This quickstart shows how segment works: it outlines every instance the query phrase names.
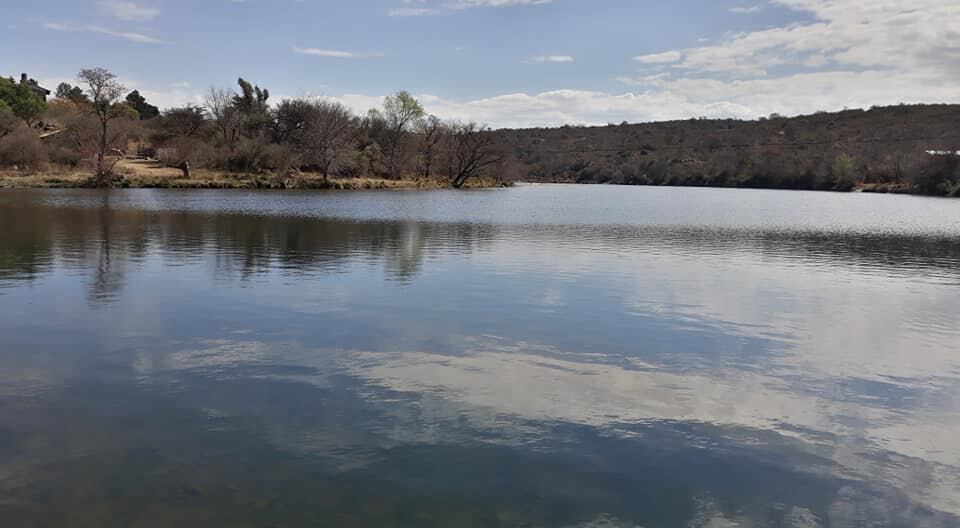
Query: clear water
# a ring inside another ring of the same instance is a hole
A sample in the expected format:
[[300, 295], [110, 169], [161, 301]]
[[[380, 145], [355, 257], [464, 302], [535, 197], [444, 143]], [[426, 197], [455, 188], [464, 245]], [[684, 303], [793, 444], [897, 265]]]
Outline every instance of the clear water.
[[556, 186], [529, 186], [503, 190], [345, 193], [118, 191], [0, 191], [0, 527], [563, 526], [725, 527], [730, 526], [960, 526], [960, 200], [845, 194], [736, 190]]

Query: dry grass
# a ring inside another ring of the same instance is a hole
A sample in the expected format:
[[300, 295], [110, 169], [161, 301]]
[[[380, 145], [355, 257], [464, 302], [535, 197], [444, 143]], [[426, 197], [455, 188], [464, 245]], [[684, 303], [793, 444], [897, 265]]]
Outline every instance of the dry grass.
[[[201, 169], [192, 170], [189, 179], [184, 178], [180, 169], [168, 167], [156, 161], [142, 160], [123, 160], [116, 165], [115, 172], [123, 176], [120, 186], [132, 188], [207, 188], [240, 189], [265, 188], [274, 189], [339, 189], [352, 190], [387, 189], [444, 188], [450, 185], [443, 179], [412, 179], [392, 180], [367, 178], [331, 179], [324, 181], [321, 175], [310, 173], [298, 173], [290, 175], [266, 174], [239, 174]], [[0, 171], [0, 188], [66, 188], [87, 186], [91, 177], [89, 170], [59, 167], [55, 165], [41, 171]], [[472, 182], [472, 187], [491, 187], [498, 185], [492, 181]]]

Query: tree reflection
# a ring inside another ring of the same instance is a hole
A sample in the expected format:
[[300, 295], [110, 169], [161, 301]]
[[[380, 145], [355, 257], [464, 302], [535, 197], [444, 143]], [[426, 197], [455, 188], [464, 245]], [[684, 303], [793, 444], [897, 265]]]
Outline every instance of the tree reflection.
[[122, 290], [128, 274], [153, 258], [170, 267], [207, 264], [217, 279], [249, 281], [262, 274], [275, 273], [298, 277], [344, 272], [353, 263], [370, 262], [380, 266], [387, 280], [412, 281], [422, 272], [423, 261], [433, 255], [471, 252], [493, 241], [496, 232], [490, 227], [387, 221], [363, 221], [240, 214], [213, 214], [171, 211], [155, 212], [115, 206], [110, 191], [104, 191], [85, 207], [51, 207], [43, 201], [43, 194], [29, 193], [0, 209], [0, 219], [5, 227], [0, 233], [0, 277], [19, 281], [32, 280], [59, 267], [87, 272], [88, 301], [92, 304], [112, 303]]
[[70, 195], [64, 205], [50, 206], [51, 192], [27, 191], [0, 196], [0, 281], [31, 281], [58, 268], [89, 272], [89, 300], [93, 303], [111, 302], [121, 291], [127, 274], [150, 259], [168, 267], [208, 265], [217, 280], [249, 281], [268, 273], [305, 278], [315, 275], [344, 272], [357, 262], [379, 265], [386, 279], [407, 282], [421, 275], [425, 261], [445, 255], [469, 255], [498, 241], [520, 250], [531, 244], [556, 253], [574, 241], [589, 248], [619, 248], [626, 251], [664, 251], [707, 258], [748, 252], [772, 257], [801, 257], [804, 262], [843, 267], [892, 269], [955, 280], [960, 256], [960, 239], [888, 234], [868, 235], [837, 232], [806, 233], [708, 227], [548, 225], [533, 226], [369, 220], [213, 212], [154, 211], [118, 206], [110, 192]]

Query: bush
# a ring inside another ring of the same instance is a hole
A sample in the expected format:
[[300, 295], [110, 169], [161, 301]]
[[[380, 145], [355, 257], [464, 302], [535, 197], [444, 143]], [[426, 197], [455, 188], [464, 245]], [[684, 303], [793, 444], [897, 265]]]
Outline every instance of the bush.
[[20, 127], [22, 121], [7, 107], [5, 105], [1, 99], [0, 102], [0, 138], [1, 138], [13, 132]]
[[350, 150], [342, 155], [335, 171], [336, 176], [343, 178], [356, 178], [362, 176], [363, 172], [363, 168], [361, 164], [360, 154], [356, 151]]
[[855, 175], [855, 161], [853, 157], [847, 154], [840, 154], [834, 160], [831, 166], [831, 174], [834, 183], [833, 190], [849, 191], [853, 186]]
[[260, 173], [270, 171], [285, 172], [295, 165], [295, 157], [288, 145], [266, 143], [258, 139], [241, 141], [234, 150], [227, 155], [226, 159], [221, 161], [221, 167], [234, 172]]
[[265, 149], [262, 160], [262, 170], [268, 170], [275, 171], [279, 173], [285, 173], [299, 164], [296, 156], [289, 145], [281, 144], [268, 144]]
[[48, 160], [47, 153], [45, 147], [35, 131], [26, 127], [19, 127], [14, 131], [0, 139], [0, 165], [22, 169], [35, 169]]
[[954, 155], [931, 156], [920, 165], [916, 173], [912, 175], [911, 180], [918, 190], [926, 194], [941, 195], [947, 196], [956, 195], [960, 186], [960, 156]]
[[155, 153], [158, 159], [167, 166], [178, 167], [184, 162], [189, 163], [191, 167], [209, 167], [214, 165], [217, 159], [215, 148], [210, 144], [198, 138], [188, 137], [178, 137], [166, 142], [163, 147], [156, 149]]
[[79, 166], [83, 158], [81, 154], [75, 149], [65, 147], [57, 143], [52, 143], [47, 146], [48, 159], [51, 162], [62, 166], [75, 167]]

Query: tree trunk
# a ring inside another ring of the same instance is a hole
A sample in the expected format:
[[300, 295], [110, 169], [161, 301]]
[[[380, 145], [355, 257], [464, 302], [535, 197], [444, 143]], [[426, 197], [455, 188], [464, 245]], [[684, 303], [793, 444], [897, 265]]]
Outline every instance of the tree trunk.
[[106, 120], [101, 120], [101, 131], [99, 144], [96, 158], [95, 179], [97, 187], [104, 187], [108, 181], [104, 161], [106, 152], [108, 129]]

